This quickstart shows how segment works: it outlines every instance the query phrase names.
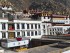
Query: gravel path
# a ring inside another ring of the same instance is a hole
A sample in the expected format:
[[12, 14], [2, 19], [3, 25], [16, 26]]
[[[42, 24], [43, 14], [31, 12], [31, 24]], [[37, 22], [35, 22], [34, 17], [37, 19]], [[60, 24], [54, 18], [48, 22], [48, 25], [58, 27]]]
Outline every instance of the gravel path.
[[50, 47], [46, 45], [44, 46], [37, 47], [27, 50], [28, 53], [47, 53], [51, 51], [58, 50], [60, 48], [56, 48]]
[[56, 48], [50, 47], [48, 45], [44, 45], [44, 46], [37, 47], [26, 50], [28, 51], [16, 52], [8, 50], [5, 50], [5, 53], [47, 53], [51, 51], [58, 50], [60, 48]]

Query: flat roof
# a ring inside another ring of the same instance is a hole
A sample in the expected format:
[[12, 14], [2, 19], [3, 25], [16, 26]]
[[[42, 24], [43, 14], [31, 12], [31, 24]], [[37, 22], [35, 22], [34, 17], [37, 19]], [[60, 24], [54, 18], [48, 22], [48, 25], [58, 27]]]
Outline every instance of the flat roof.
[[68, 18], [68, 16], [63, 15], [59, 15], [53, 14], [52, 17], [55, 18]]

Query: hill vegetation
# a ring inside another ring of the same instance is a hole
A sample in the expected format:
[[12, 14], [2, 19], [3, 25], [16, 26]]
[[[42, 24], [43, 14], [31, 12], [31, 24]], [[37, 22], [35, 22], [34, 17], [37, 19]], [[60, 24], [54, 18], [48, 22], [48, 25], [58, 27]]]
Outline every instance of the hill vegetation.
[[13, 10], [20, 11], [21, 11], [25, 9], [29, 9], [32, 10], [30, 9], [38, 10], [42, 10], [46, 11], [57, 14], [67, 14], [65, 15], [69, 14], [70, 16], [70, 0], [6, 0], [11, 3], [13, 8], [15, 9]]

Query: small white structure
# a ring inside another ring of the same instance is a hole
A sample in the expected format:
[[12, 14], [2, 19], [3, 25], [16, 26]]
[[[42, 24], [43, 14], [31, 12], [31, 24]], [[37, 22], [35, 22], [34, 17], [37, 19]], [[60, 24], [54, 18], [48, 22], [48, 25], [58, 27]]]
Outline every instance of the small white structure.
[[2, 7], [2, 10], [7, 10], [7, 9], [6, 5], [5, 7]]
[[2, 39], [1, 42], [1, 46], [5, 48], [9, 48], [13, 47], [22, 46], [23, 48], [23, 46], [27, 47], [29, 43], [29, 39], [25, 38], [21, 38], [23, 39], [19, 38], [18, 39], [16, 38], [14, 39]]
[[10, 5], [9, 7], [5, 6], [6, 7], [2, 7], [2, 10], [8, 11], [6, 10], [12, 11], [12, 7]]

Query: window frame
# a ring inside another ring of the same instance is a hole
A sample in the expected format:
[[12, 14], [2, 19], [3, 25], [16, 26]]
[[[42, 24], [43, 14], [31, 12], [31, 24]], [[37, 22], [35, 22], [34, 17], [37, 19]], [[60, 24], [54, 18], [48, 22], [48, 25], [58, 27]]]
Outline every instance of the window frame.
[[39, 30], [41, 27], [41, 25], [39, 23], [38, 26]]
[[27, 36], [30, 36], [30, 31], [27, 31]]
[[33, 24], [31, 24], [31, 29], [33, 29]]
[[[21, 24], [17, 23], [17, 29], [20, 29], [20, 25]], [[19, 27], [18, 28], [18, 26], [19, 26]]]
[[[6, 32], [2, 32], [2, 38], [6, 38]], [[4, 34], [3, 35], [3, 33], [4, 33]]]
[[[17, 37], [20, 37], [20, 32], [18, 32], [17, 33]], [[19, 36], [18, 34], [19, 33]]]
[[35, 36], [37, 36], [37, 31], [35, 31]]
[[37, 29], [37, 24], [35, 24], [35, 29]]
[[41, 31], [38, 31], [38, 35], [41, 35]]
[[43, 25], [44, 30], [45, 29], [45, 25]]
[[22, 37], [26, 36], [25, 35], [25, 31], [22, 31]]
[[2, 30], [6, 30], [6, 23], [2, 23]]
[[29, 29], [29, 24], [27, 24], [27, 29]]
[[21, 23], [22, 30], [23, 29], [25, 29], [25, 23]]
[[31, 32], [31, 36], [34, 36], [34, 32], [32, 30]]

